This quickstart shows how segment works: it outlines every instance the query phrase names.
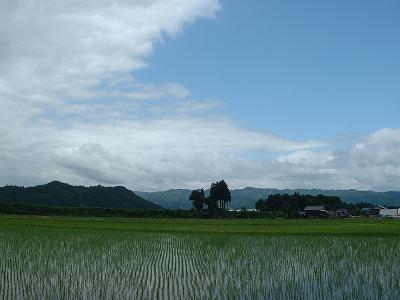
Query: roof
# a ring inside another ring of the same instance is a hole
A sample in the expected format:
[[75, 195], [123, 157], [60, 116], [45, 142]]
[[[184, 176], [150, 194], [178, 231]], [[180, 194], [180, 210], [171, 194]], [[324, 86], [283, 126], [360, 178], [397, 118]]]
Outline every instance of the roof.
[[319, 206], [309, 206], [305, 207], [304, 211], [318, 211], [325, 210], [325, 206], [321, 206], [323, 205]]
[[392, 208], [392, 209], [387, 208], [385, 209], [380, 209], [380, 212], [399, 212], [400, 209], [396, 208]]
[[374, 209], [387, 209], [387, 207], [380, 205], [378, 205], [373, 208]]

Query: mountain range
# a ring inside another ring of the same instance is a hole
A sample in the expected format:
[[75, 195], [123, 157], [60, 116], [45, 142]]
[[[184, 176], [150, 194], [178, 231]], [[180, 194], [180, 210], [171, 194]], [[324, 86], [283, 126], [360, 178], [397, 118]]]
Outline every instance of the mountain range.
[[[132, 191], [122, 186], [110, 187], [105, 187], [100, 185], [88, 187], [82, 186], [75, 186], [57, 181], [54, 181], [46, 184], [30, 187], [26, 187], [12, 186], [8, 185], [0, 188], [0, 203], [17, 203], [34, 205], [68, 207], [89, 207], [112, 208], [147, 209], [159, 209], [163, 208], [176, 209], [187, 209], [191, 208], [191, 202], [188, 200], [191, 192], [189, 189], [173, 189], [164, 191], [150, 192]], [[365, 202], [380, 205], [400, 207], [400, 192], [393, 191], [387, 192], [362, 191], [354, 190], [333, 190], [311, 189], [285, 189], [259, 188], [247, 187], [242, 189], [235, 189], [231, 190], [232, 201], [229, 206], [235, 209], [239, 209], [243, 207], [250, 208], [254, 208], [255, 202], [260, 199], [264, 199], [271, 194], [292, 194], [296, 192], [301, 194], [316, 195], [321, 194], [329, 196], [339, 196], [343, 202], [354, 203]]]
[[[292, 194], [296, 192], [301, 194], [316, 195], [321, 194], [329, 196], [339, 196], [343, 202], [354, 203], [365, 202], [377, 205], [395, 206], [400, 207], [400, 192], [391, 191], [387, 192], [362, 191], [354, 190], [333, 190], [311, 189], [287, 189], [259, 188], [247, 187], [242, 189], [235, 189], [231, 190], [232, 199], [230, 204], [230, 208], [239, 209], [243, 207], [250, 208], [254, 208], [256, 200], [264, 199], [271, 194]], [[187, 189], [172, 189], [170, 190], [154, 192], [144, 192], [136, 191], [135, 193], [145, 199], [146, 199], [163, 207], [173, 209], [186, 209], [191, 208], [191, 202], [188, 201], [191, 191]]]
[[142, 198], [126, 188], [122, 186], [111, 187], [97, 186], [86, 187], [82, 186], [75, 186], [57, 181], [54, 181], [49, 183], [32, 187], [6, 186], [0, 188], [0, 203], [15, 203], [46, 206], [73, 207], [89, 207], [112, 208], [147, 209], [160, 209], [160, 206]]

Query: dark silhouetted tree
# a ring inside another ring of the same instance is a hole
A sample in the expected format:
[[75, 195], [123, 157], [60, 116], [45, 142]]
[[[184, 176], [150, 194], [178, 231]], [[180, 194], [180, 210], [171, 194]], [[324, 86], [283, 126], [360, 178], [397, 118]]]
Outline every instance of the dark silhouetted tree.
[[[210, 189], [210, 194], [208, 202], [211, 204], [213, 209], [218, 211], [220, 215], [224, 215], [225, 212], [227, 207], [227, 202], [231, 202], [231, 195], [228, 187], [225, 181], [223, 180], [222, 180], [215, 183], [212, 183]], [[212, 212], [215, 214], [215, 211]], [[210, 206], [209, 204], [209, 208], [210, 210]]]
[[193, 190], [189, 198], [189, 201], [192, 201], [193, 208], [200, 214], [203, 209], [203, 207], [205, 203], [205, 194], [203, 189], [199, 189], [201, 190]]
[[261, 199], [259, 199], [255, 204], [255, 209], [257, 209], [259, 211], [267, 211], [268, 209], [267, 204], [267, 200]]

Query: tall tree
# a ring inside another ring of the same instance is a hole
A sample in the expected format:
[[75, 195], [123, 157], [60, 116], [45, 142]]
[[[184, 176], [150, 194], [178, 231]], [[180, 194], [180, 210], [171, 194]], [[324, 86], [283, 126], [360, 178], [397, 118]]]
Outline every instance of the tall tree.
[[199, 214], [203, 209], [203, 208], [205, 201], [205, 194], [203, 189], [199, 189], [201, 190], [193, 190], [189, 198], [189, 201], [192, 201], [192, 206]]
[[222, 212], [225, 212], [227, 208], [227, 203], [231, 201], [231, 195], [228, 186], [224, 180], [222, 180], [218, 183], [219, 197], [221, 202], [221, 206]]
[[208, 208], [209, 215], [211, 216], [215, 216], [217, 209], [217, 189], [216, 183], [212, 183], [210, 187], [210, 193], [206, 200]]
[[225, 181], [223, 180], [222, 180], [215, 183], [212, 183], [210, 189], [210, 195], [209, 197], [211, 202], [215, 203], [217, 207], [220, 214], [221, 216], [225, 213], [227, 206], [227, 202], [231, 202], [231, 195], [228, 187]]

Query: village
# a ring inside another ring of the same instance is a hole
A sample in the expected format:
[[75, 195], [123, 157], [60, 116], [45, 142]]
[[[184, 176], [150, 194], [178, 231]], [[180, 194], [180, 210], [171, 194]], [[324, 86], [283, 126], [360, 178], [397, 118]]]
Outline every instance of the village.
[[[322, 205], [320, 206], [306, 206], [303, 212], [304, 217], [309, 218], [339, 218], [354, 217], [345, 209], [341, 209], [334, 211], [329, 211], [324, 208], [326, 207]], [[361, 216], [380, 218], [400, 218], [400, 208], [389, 208], [379, 205], [378, 206], [372, 207], [362, 208], [363, 213]]]
[[[400, 208], [390, 208], [380, 205], [372, 207], [368, 207], [362, 208], [362, 214], [355, 216], [350, 213], [347, 209], [343, 208], [336, 210], [327, 210], [325, 205], [311, 205], [305, 207], [304, 210], [297, 211], [292, 214], [291, 217], [298, 218], [350, 218], [359, 217], [382, 218], [396, 218], [400, 219]], [[240, 209], [229, 209], [228, 211], [233, 214], [238, 213], [245, 213], [255, 215], [259, 213], [266, 213], [259, 210], [260, 209], [250, 208], [244, 208]]]

